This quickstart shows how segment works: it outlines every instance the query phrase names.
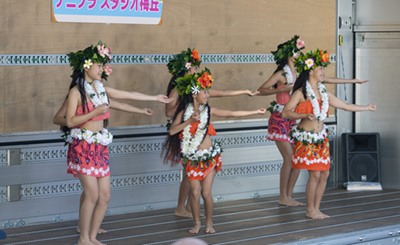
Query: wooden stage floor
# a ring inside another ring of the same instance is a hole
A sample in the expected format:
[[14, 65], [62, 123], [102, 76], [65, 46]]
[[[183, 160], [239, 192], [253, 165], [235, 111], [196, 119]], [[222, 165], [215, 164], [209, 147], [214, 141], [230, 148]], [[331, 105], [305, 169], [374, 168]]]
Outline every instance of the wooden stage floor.
[[[326, 190], [321, 206], [321, 210], [332, 217], [328, 220], [310, 220], [305, 217], [306, 207], [285, 207], [277, 205], [278, 196], [270, 196], [243, 200], [215, 203], [213, 221], [217, 234], [205, 234], [204, 229], [204, 218], [202, 219], [203, 225], [199, 234], [193, 235], [187, 233], [193, 223], [191, 219], [178, 218], [174, 216], [174, 209], [156, 210], [122, 215], [108, 216], [104, 220], [102, 228], [107, 229], [109, 233], [99, 235], [97, 239], [109, 245], [156, 244], [170, 244], [176, 240], [185, 237], [197, 237], [211, 244], [269, 244], [292, 243], [330, 235], [391, 225], [400, 224], [400, 191], [371, 191], [349, 192], [343, 189]], [[24, 244], [33, 245], [76, 244], [79, 236], [76, 232], [77, 221], [67, 221], [55, 223], [6, 229], [7, 239], [0, 240], [0, 244]], [[305, 202], [305, 193], [299, 193], [295, 195], [297, 201]]]

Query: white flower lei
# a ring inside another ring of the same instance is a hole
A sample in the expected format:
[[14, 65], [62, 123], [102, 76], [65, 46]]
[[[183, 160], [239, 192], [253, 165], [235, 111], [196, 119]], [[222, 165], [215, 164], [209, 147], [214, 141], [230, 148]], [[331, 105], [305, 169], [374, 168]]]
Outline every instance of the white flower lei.
[[196, 161], [205, 161], [213, 159], [215, 157], [222, 152], [221, 143], [219, 142], [213, 142], [213, 145], [208, 149], [201, 149], [196, 151], [193, 155], [187, 156], [185, 157], [189, 160]]
[[291, 70], [289, 66], [287, 65], [286, 64], [283, 68], [283, 69], [286, 74], [287, 83], [290, 84], [294, 84], [295, 80], [294, 82], [294, 78]]
[[302, 142], [305, 144], [318, 144], [316, 145], [323, 143], [325, 139], [328, 135], [329, 131], [326, 125], [324, 123], [324, 129], [317, 133], [309, 132], [308, 132], [303, 129], [299, 129], [297, 125], [292, 126], [289, 136], [293, 139], [295, 143], [298, 142]]
[[93, 133], [92, 131], [84, 129], [75, 128], [61, 136], [66, 142], [67, 143], [72, 143], [74, 139], [84, 140], [89, 144], [95, 143], [96, 144], [100, 144], [106, 146], [112, 142], [113, 140], [113, 136], [111, 133], [110, 134], [106, 128], [103, 128], [103, 130], [96, 133]]
[[100, 81], [94, 81], [94, 85], [96, 89], [97, 93], [95, 92], [93, 88], [89, 83], [90, 82], [85, 81], [85, 90], [87, 94], [88, 94], [91, 101], [94, 105], [94, 107], [97, 107], [103, 104], [108, 104], [108, 99], [106, 91], [103, 85]]
[[[181, 148], [182, 152], [181, 152], [183, 156], [188, 157], [196, 153], [197, 149], [201, 142], [203, 138], [206, 131], [205, 127], [207, 123], [208, 119], [208, 107], [204, 106], [205, 105], [200, 105], [200, 123], [194, 136], [193, 138], [191, 132], [190, 134], [190, 129], [191, 125], [190, 124], [184, 128], [183, 133], [183, 137], [181, 143]], [[194, 111], [194, 109], [193, 104], [189, 104], [184, 113], [184, 118], [183, 116], [184, 121], [186, 121], [190, 118]]]
[[306, 82], [306, 93], [309, 98], [310, 96], [310, 101], [312, 105], [313, 109], [313, 113], [319, 121], [323, 121], [326, 119], [328, 110], [329, 108], [329, 100], [327, 92], [325, 87], [322, 83], [318, 82], [318, 87], [321, 97], [322, 106], [321, 111], [318, 101], [314, 92], [309, 82], [307, 80]]

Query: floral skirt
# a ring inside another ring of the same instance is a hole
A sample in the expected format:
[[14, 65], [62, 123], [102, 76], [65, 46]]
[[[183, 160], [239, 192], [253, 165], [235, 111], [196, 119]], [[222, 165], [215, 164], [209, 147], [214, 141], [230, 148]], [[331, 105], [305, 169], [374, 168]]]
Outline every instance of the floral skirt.
[[100, 144], [91, 143], [91, 145], [84, 140], [75, 139], [72, 143], [68, 144], [67, 161], [68, 167], [67, 174], [73, 174], [76, 178], [79, 174], [96, 177], [104, 177], [110, 175], [109, 164], [109, 154], [108, 147]]
[[268, 134], [267, 139], [274, 141], [285, 141], [293, 144], [293, 140], [289, 137], [287, 135], [290, 131], [291, 127], [295, 124], [295, 121], [293, 120], [282, 118], [280, 112], [272, 112], [268, 123]]
[[330, 162], [329, 141], [327, 137], [326, 137], [322, 144], [317, 145], [315, 144], [305, 144], [300, 141], [295, 143], [294, 148], [294, 152], [292, 160], [292, 167], [295, 169], [304, 169], [318, 171], [325, 171], [330, 169]]
[[222, 159], [221, 154], [216, 155], [212, 160], [205, 161], [195, 161], [190, 160], [186, 163], [185, 170], [186, 174], [188, 177], [189, 181], [194, 180], [202, 180], [215, 168], [217, 173], [221, 170], [222, 164]]

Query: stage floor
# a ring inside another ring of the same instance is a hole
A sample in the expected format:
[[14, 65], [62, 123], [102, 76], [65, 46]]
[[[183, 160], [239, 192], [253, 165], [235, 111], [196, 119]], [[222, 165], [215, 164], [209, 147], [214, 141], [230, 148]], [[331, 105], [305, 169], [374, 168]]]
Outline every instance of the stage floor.
[[[234, 201], [215, 203], [213, 221], [217, 234], [205, 234], [204, 229], [205, 218], [202, 219], [203, 225], [199, 234], [192, 235], [188, 233], [192, 223], [191, 219], [178, 218], [174, 216], [174, 209], [155, 210], [138, 213], [111, 216], [107, 216], [101, 228], [108, 229], [108, 234], [99, 234], [98, 239], [103, 242], [111, 245], [154, 244], [170, 244], [179, 238], [188, 237], [198, 237], [211, 244], [270, 244], [300, 242], [304, 242], [304, 239], [311, 239], [341, 233], [346, 233], [378, 227], [400, 224], [400, 191], [371, 191], [349, 192], [343, 189], [326, 190], [321, 206], [321, 210], [332, 217], [328, 220], [310, 220], [305, 217], [306, 207], [291, 207], [277, 206], [278, 196], [273, 196]], [[77, 221], [69, 221], [7, 229], [5, 231], [8, 236], [6, 240], [0, 240], [0, 244], [39, 244], [43, 245], [66, 244], [76, 244], [79, 236], [76, 232]], [[305, 203], [305, 193], [300, 193], [293, 195], [297, 200]]]

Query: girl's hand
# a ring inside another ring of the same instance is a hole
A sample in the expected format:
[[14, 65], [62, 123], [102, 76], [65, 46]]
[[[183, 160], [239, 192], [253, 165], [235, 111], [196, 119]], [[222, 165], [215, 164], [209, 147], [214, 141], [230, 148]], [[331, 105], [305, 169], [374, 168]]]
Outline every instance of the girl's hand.
[[365, 80], [354, 79], [354, 83], [360, 84], [365, 83], [369, 81], [369, 79]]
[[282, 92], [291, 92], [293, 89], [293, 84], [285, 84], [281, 89]]
[[200, 118], [200, 113], [199, 112], [195, 112], [191, 115], [190, 120], [193, 122], [195, 122], [199, 120]]
[[175, 99], [173, 98], [169, 98], [168, 96], [160, 94], [160, 95], [155, 96], [157, 97], [157, 101], [168, 104], [169, 103], [173, 101]]
[[316, 120], [316, 118], [314, 114], [307, 114], [306, 117], [307, 115], [307, 119], [311, 121]]
[[259, 94], [261, 92], [257, 90], [258, 91], [252, 92], [249, 90], [247, 90], [246, 93], [251, 97], [252, 97]]
[[101, 115], [107, 113], [110, 108], [110, 104], [105, 104], [107, 103], [103, 104], [97, 107], [93, 110], [96, 116]]
[[369, 111], [375, 111], [376, 109], [376, 105], [374, 104], [369, 104], [367, 107]]
[[258, 115], [259, 114], [264, 115], [266, 111], [266, 109], [264, 108], [260, 108], [262, 109], [259, 109], [256, 111]]
[[153, 115], [154, 112], [152, 112], [154, 111], [148, 108], [143, 108], [144, 113], [143, 111], [144, 114], [149, 116]]

